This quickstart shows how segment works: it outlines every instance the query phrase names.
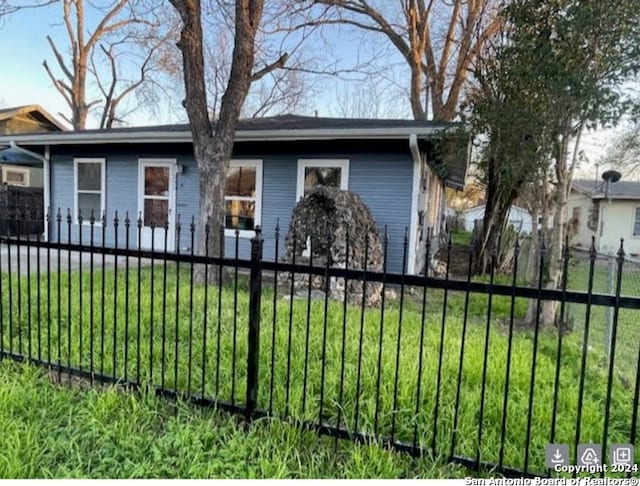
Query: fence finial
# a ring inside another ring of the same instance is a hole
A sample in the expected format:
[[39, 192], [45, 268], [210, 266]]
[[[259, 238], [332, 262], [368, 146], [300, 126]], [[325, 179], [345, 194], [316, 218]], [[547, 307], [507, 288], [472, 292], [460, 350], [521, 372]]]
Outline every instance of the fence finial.
[[592, 236], [591, 241], [591, 245], [589, 250], [589, 254], [590, 260], [591, 260], [595, 261], [597, 254], [595, 243], [595, 236]]
[[621, 238], [620, 241], [620, 245], [619, 249], [617, 253], [617, 258], [620, 260], [624, 260], [626, 254], [624, 250], [624, 238]]

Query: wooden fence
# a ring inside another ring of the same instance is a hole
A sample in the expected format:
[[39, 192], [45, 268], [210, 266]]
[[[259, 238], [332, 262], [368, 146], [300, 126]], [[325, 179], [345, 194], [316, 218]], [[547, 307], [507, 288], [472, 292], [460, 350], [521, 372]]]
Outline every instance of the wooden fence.
[[2, 184], [0, 187], [0, 214], [2, 214], [2, 222], [0, 222], [0, 234], [9, 236], [18, 234], [18, 229], [21, 235], [35, 235], [44, 232], [44, 218], [43, 189], [34, 187], [24, 187]]

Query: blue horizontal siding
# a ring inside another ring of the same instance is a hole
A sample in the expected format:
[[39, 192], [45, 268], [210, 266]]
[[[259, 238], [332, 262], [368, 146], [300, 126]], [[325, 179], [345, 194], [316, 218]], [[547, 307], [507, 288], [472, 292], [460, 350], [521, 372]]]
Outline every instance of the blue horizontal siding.
[[[264, 258], [270, 260], [275, 259], [275, 227], [280, 224], [280, 251], [281, 255], [296, 198], [298, 158], [345, 159], [350, 160], [349, 175], [349, 189], [359, 194], [372, 213], [382, 237], [385, 225], [389, 233], [388, 270], [397, 272], [401, 270], [403, 258], [403, 234], [410, 221], [412, 177], [412, 161], [409, 153], [390, 151], [365, 152], [361, 151], [327, 152], [326, 146], [322, 153], [307, 151], [279, 154], [272, 151], [244, 153], [236, 158], [263, 159], [262, 224], [265, 241]], [[191, 248], [190, 221], [198, 214], [199, 199], [198, 171], [193, 157], [187, 148], [152, 152], [134, 147], [107, 148], [104, 153], [96, 153], [96, 149], [77, 147], [71, 150], [53, 147], [51, 162], [51, 208], [61, 208], [64, 216], [61, 241], [66, 241], [66, 210], [73, 211], [73, 158], [92, 156], [106, 158], [106, 208], [109, 224], [105, 231], [105, 243], [110, 246], [115, 245], [115, 234], [112, 221], [117, 210], [119, 218], [118, 245], [125, 246], [124, 215], [128, 211], [131, 218], [130, 244], [135, 247], [137, 243], [135, 220], [138, 212], [138, 159], [142, 157], [175, 158], [183, 168], [176, 181], [176, 211], [182, 224], [180, 252], [189, 252]], [[241, 237], [238, 241], [238, 255], [242, 258], [249, 258], [249, 240]], [[235, 256], [236, 244], [234, 236], [225, 239], [225, 254], [229, 257]], [[73, 224], [71, 237], [74, 242], [79, 239], [79, 226]], [[55, 221], [50, 225], [50, 234], [53, 240], [58, 239]], [[88, 242], [89, 227], [82, 227], [82, 242]], [[96, 242], [101, 236], [101, 228], [95, 227]]]

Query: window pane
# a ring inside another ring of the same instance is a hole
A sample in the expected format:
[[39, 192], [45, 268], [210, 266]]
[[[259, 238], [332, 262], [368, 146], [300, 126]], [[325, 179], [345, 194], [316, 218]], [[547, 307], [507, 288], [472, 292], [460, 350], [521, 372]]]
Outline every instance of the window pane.
[[230, 229], [249, 230], [254, 229], [255, 219], [255, 201], [226, 200], [226, 211], [225, 226]]
[[256, 193], [256, 167], [231, 167], [227, 174], [225, 190], [225, 196], [255, 197]]
[[156, 227], [162, 227], [168, 219], [168, 200], [149, 199], [145, 199], [144, 204], [144, 226], [149, 227], [153, 224]]
[[342, 169], [339, 167], [305, 167], [304, 195], [306, 196], [310, 191], [319, 186], [340, 188], [341, 182]]
[[[84, 221], [88, 221], [91, 216], [91, 211], [93, 210], [94, 219], [98, 220], [102, 217], [101, 198], [101, 194], [94, 194], [78, 193], [78, 210]], [[79, 215], [75, 215], [76, 217]]]
[[25, 183], [25, 173], [11, 170], [7, 170], [6, 173], [5, 178], [5, 182], [10, 183], [14, 183], [21, 184]]
[[169, 169], [165, 167], [145, 167], [145, 195], [154, 196], [164, 196], [168, 197], [169, 193]]
[[640, 207], [639, 207], [635, 209], [635, 214], [634, 227], [633, 236], [640, 236]]
[[77, 165], [78, 177], [78, 190], [94, 190], [98, 191], [101, 190], [101, 163], [80, 163]]

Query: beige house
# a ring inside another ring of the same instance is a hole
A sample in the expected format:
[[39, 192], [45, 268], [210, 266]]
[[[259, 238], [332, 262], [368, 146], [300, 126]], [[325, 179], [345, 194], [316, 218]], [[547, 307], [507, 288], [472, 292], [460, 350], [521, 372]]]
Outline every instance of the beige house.
[[[8, 135], [30, 133], [37, 133], [66, 130], [63, 125], [39, 105], [34, 104], [0, 109], [0, 135]], [[15, 186], [42, 188], [44, 175], [41, 161], [23, 152], [7, 147], [0, 146], [0, 183]]]
[[590, 248], [592, 237], [595, 237], [595, 245], [598, 252], [603, 253], [616, 253], [620, 246], [620, 239], [624, 238], [624, 248], [627, 255], [633, 257], [640, 257], [640, 181], [622, 181], [610, 184], [607, 190], [605, 181], [583, 180], [573, 180], [568, 203], [568, 213], [572, 246], [586, 250]]

